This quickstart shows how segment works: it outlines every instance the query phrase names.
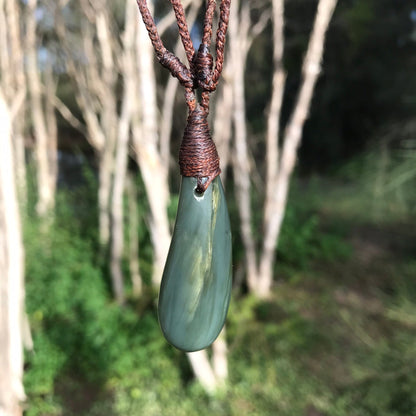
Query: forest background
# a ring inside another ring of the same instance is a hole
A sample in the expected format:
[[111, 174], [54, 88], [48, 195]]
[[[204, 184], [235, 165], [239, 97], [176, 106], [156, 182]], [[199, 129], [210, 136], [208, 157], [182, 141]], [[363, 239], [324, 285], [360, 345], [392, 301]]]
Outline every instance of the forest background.
[[[157, 292], [175, 218], [180, 180], [176, 160], [186, 118], [185, 102], [177, 81], [158, 66], [134, 1], [80, 0], [0, 0], [0, 415], [244, 415], [367, 416], [416, 415], [416, 229], [415, 225], [416, 203], [416, 7], [411, 0], [233, 0], [223, 76], [212, 100], [210, 126], [219, 151], [233, 232], [233, 294], [225, 329], [210, 350], [186, 355], [166, 343], [157, 324]], [[158, 28], [167, 47], [182, 56], [175, 20], [168, 0], [152, 4]], [[200, 0], [184, 1], [192, 37], [198, 45], [204, 8]]]

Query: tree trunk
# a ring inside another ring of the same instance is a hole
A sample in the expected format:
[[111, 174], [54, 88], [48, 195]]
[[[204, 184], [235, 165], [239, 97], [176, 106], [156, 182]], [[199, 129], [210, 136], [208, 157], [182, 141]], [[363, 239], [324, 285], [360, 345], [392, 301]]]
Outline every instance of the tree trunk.
[[166, 181], [161, 173], [163, 169], [159, 155], [155, 146], [151, 143], [142, 143], [142, 140], [147, 136], [142, 129], [136, 127], [133, 132], [134, 136], [137, 160], [140, 167], [141, 174], [145, 187], [150, 209], [150, 232], [154, 254], [152, 279], [152, 283], [155, 287], [159, 286], [170, 243], [170, 234], [167, 213], [168, 192]]
[[[283, 137], [283, 142], [277, 169], [268, 167], [269, 171], [267, 177], [269, 189], [266, 195], [266, 210], [263, 246], [260, 263], [260, 272], [255, 293], [261, 297], [266, 297], [270, 294], [273, 278], [273, 268], [276, 244], [277, 245], [286, 207], [290, 178], [295, 167], [297, 151], [301, 140], [303, 127], [309, 111], [315, 85], [319, 74], [324, 47], [325, 37], [337, 0], [320, 0], [318, 6], [314, 24], [303, 64], [303, 78], [297, 99]], [[268, 146], [277, 146], [278, 137], [273, 137], [278, 131], [276, 121], [272, 119], [279, 117], [272, 112], [280, 111], [281, 106], [279, 97], [281, 92], [273, 90], [268, 129]], [[282, 39], [283, 12], [281, 0], [274, 0], [273, 4], [274, 10], [274, 32], [276, 48], [281, 48], [281, 44], [275, 39]], [[275, 63], [275, 69], [273, 83], [273, 88], [281, 88], [284, 81], [284, 76], [281, 63], [283, 51], [279, 49], [274, 53]], [[274, 164], [277, 158], [276, 154], [268, 163]]]
[[187, 355], [193, 370], [196, 377], [203, 387], [207, 392], [212, 393], [217, 389], [218, 383], [213, 369], [210, 363], [206, 350], [199, 351], [187, 353]]
[[110, 226], [111, 222], [110, 209], [110, 200], [111, 190], [112, 174], [114, 161], [112, 149], [106, 147], [104, 151], [98, 154], [99, 183], [98, 196], [99, 220], [99, 241], [103, 250], [107, 249], [110, 239]]
[[123, 304], [125, 300], [124, 289], [124, 279], [122, 269], [122, 262], [124, 242], [123, 199], [124, 186], [127, 167], [129, 120], [123, 120], [120, 124], [120, 132], [117, 143], [114, 176], [114, 181], [112, 197], [111, 212], [111, 225], [112, 229], [111, 236], [111, 244], [110, 267], [112, 279], [113, 290], [116, 300], [119, 304]]
[[[114, 56], [119, 50], [114, 50], [115, 40], [110, 28], [110, 18], [104, 4], [100, 2], [92, 2], [94, 12], [96, 13], [95, 20], [92, 22], [96, 32], [101, 60], [100, 64], [101, 68], [92, 68], [92, 72], [87, 75], [93, 78], [94, 70], [100, 71], [101, 77], [96, 86], [101, 105], [99, 110], [101, 117], [100, 122], [102, 130], [105, 135], [105, 145], [99, 150], [100, 176], [99, 202], [100, 206], [100, 241], [103, 248], [107, 248], [110, 241], [111, 231], [111, 194], [113, 183], [113, 177], [115, 166], [115, 151], [117, 139], [118, 123], [119, 119], [117, 114], [116, 93], [117, 69]], [[113, 286], [119, 289], [120, 283], [113, 280]], [[95, 51], [90, 50], [88, 55], [91, 60]], [[87, 44], [90, 39], [86, 39]]]
[[253, 292], [260, 298], [267, 298], [270, 294], [273, 281], [273, 267], [277, 242], [278, 237], [284, 217], [286, 207], [289, 182], [289, 176], [280, 174], [275, 182], [275, 192], [272, 196], [272, 201], [273, 205], [272, 212], [268, 220], [263, 241], [263, 247], [261, 255], [259, 275]]
[[25, 125], [24, 108], [26, 89], [21, 34], [21, 24], [19, 3], [13, 0], [0, 0], [0, 80], [0, 416], [15, 416], [22, 415], [21, 403], [25, 398], [23, 383], [23, 345], [25, 333], [28, 345], [31, 341], [24, 309], [24, 256], [18, 200], [18, 196], [25, 196], [26, 183], [23, 134]]
[[250, 169], [249, 154], [247, 139], [247, 132], [245, 106], [244, 70], [246, 65], [246, 61], [248, 49], [248, 31], [250, 24], [248, 13], [242, 14], [238, 13], [239, 2], [233, 2], [231, 6], [231, 14], [229, 27], [230, 47], [230, 60], [233, 66], [233, 76], [234, 108], [233, 115], [235, 139], [234, 172], [234, 179], [236, 186], [236, 197], [240, 218], [241, 235], [246, 255], [247, 281], [250, 288], [254, 287], [257, 279], [256, 250], [251, 226], [252, 226]]
[[154, 268], [152, 278], [153, 286], [159, 286], [170, 243], [170, 233], [167, 212], [169, 197], [167, 178], [167, 166], [163, 165], [158, 148], [157, 110], [155, 77], [153, 65], [153, 51], [144, 25], [140, 21], [138, 31], [138, 56], [140, 91], [140, 96], [143, 101], [141, 106], [142, 112], [141, 122], [136, 120], [133, 132], [135, 150], [137, 160], [145, 187], [151, 213], [150, 224], [150, 231], [154, 253]]
[[[14, 114], [12, 125], [12, 129], [14, 162], [16, 173], [16, 179], [19, 201], [22, 205], [26, 204], [27, 195], [26, 182], [25, 146], [24, 142], [25, 114], [26, 83], [24, 69], [24, 59], [22, 46], [19, 3], [14, 0], [6, 0], [5, 10], [0, 6], [0, 13], [4, 15], [0, 19], [0, 25], [3, 25], [4, 36], [0, 35], [0, 44], [3, 45], [2, 50], [7, 54], [7, 58], [9, 65], [7, 69], [2, 66], [2, 72], [4, 92], [5, 96], [10, 99], [21, 101], [17, 104], [18, 114]], [[14, 52], [12, 54], [8, 53], [8, 49]], [[9, 74], [5, 74], [5, 70], [9, 71]]]
[[225, 325], [220, 334], [212, 346], [212, 352], [213, 350], [212, 358], [212, 362], [214, 373], [219, 384], [224, 384], [228, 376], [228, 366], [227, 353], [226, 330]]
[[25, 397], [22, 381], [23, 371], [23, 352], [22, 329], [24, 310], [24, 259], [19, 212], [13, 162], [10, 114], [5, 102], [2, 90], [0, 88], [0, 271], [0, 385], [0, 416], [17, 416], [22, 414], [20, 403]]
[[266, 190], [264, 206], [264, 215], [263, 230], [267, 229], [269, 220], [273, 214], [273, 198], [276, 187], [276, 179], [279, 166], [279, 147], [280, 119], [286, 76], [283, 65], [284, 39], [284, 0], [273, 0], [273, 5], [272, 9], [273, 15], [273, 61], [274, 69], [272, 83], [271, 97], [267, 120], [266, 145]]
[[45, 69], [45, 81], [44, 79], [45, 87], [45, 122], [48, 134], [48, 156], [49, 178], [49, 183], [53, 200], [52, 199], [53, 206], [55, 203], [55, 198], [58, 179], [58, 128], [54, 102], [54, 98], [56, 95], [57, 81], [54, 76], [53, 68], [51, 62], [47, 62]]
[[128, 174], [127, 179], [128, 211], [129, 259], [129, 267], [132, 284], [132, 288], [133, 296], [137, 298], [142, 294], [142, 288], [143, 284], [140, 272], [139, 259], [139, 240], [138, 236], [139, 222], [139, 213], [137, 197], [136, 184], [132, 176]]
[[[37, 54], [38, 52], [36, 38], [36, 14], [37, 0], [28, 0], [27, 25], [27, 33], [26, 37], [27, 45], [27, 75], [31, 106], [30, 105], [34, 128], [35, 144], [35, 150], [37, 170], [37, 179], [38, 197], [36, 209], [39, 216], [44, 217], [53, 209], [55, 198], [56, 176], [56, 145], [57, 141], [56, 136], [56, 122], [50, 120], [50, 131], [48, 128], [42, 97], [42, 84], [38, 69]], [[54, 111], [49, 111], [49, 118], [54, 118]]]
[[284, 0], [273, 0], [272, 7], [273, 39], [273, 59], [274, 69], [272, 83], [271, 100], [267, 120], [266, 145], [266, 188], [264, 206], [263, 229], [264, 235], [259, 270], [259, 276], [252, 291], [258, 296], [262, 298], [266, 297], [270, 294], [273, 278], [273, 266], [276, 243], [274, 236], [267, 232], [272, 222], [280, 229], [286, 204], [286, 193], [284, 184], [280, 183], [278, 175], [279, 167], [279, 143], [280, 119], [286, 75], [283, 66], [284, 38]]
[[123, 49], [121, 58], [124, 86], [122, 103], [118, 123], [117, 141], [116, 148], [112, 200], [112, 211], [111, 254], [110, 265], [113, 284], [113, 288], [117, 302], [120, 304], [124, 303], [125, 298], [124, 291], [124, 279], [122, 269], [122, 261], [124, 245], [124, 236], [123, 195], [125, 186], [127, 170], [128, 146], [130, 131], [131, 121], [134, 108], [135, 98], [134, 94], [136, 83], [134, 53], [135, 28], [136, 24], [135, 13], [135, 4], [126, 5], [125, 22], [125, 30], [122, 36], [122, 40]]
[[27, 202], [26, 170], [25, 149], [24, 137], [22, 128], [21, 123], [16, 123], [13, 127], [13, 148], [14, 162], [16, 177], [16, 182], [18, 193], [18, 199], [21, 206], [25, 207]]
[[247, 136], [244, 90], [244, 71], [247, 55], [253, 39], [257, 35], [264, 29], [268, 16], [263, 13], [255, 24], [251, 25], [250, 16], [250, 4], [246, 2], [240, 5], [233, 0], [229, 30], [233, 83], [234, 105], [233, 114], [235, 139], [234, 176], [240, 221], [241, 234], [246, 254], [246, 263], [247, 283], [250, 291], [260, 297], [269, 297], [273, 281], [273, 268], [276, 248], [286, 206], [290, 178], [295, 165], [297, 150], [300, 142], [303, 126], [307, 116], [316, 80], [320, 70], [325, 34], [337, 0], [320, 0], [318, 6], [314, 25], [303, 66], [303, 78], [298, 97], [284, 135], [281, 146], [279, 146], [280, 126], [280, 119], [286, 75], [283, 66], [284, 36], [284, 0], [272, 0], [273, 37], [273, 60], [274, 68], [271, 97], [267, 121], [266, 148], [266, 164], [265, 197], [263, 211], [263, 237], [260, 249], [258, 254], [252, 226], [251, 190], [249, 150]]
[[231, 59], [227, 59], [223, 73], [223, 81], [221, 90], [219, 91], [215, 105], [215, 112], [213, 126], [213, 135], [217, 148], [220, 159], [221, 177], [224, 186], [226, 182], [227, 171], [230, 160], [230, 146], [232, 134], [233, 104], [232, 71], [232, 66]]

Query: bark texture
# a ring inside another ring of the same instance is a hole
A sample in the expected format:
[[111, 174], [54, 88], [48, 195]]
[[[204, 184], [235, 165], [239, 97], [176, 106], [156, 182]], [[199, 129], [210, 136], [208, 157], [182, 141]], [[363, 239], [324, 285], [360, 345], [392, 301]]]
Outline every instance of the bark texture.
[[24, 256], [21, 232], [21, 228], [13, 161], [11, 130], [11, 117], [9, 109], [6, 103], [2, 89], [0, 87], [0, 375], [0, 416], [16, 416], [22, 414], [20, 402], [26, 399], [22, 382], [23, 372], [23, 335], [24, 309]]
[[139, 257], [139, 238], [138, 234], [139, 228], [139, 216], [140, 214], [138, 204], [138, 198], [135, 180], [130, 173], [127, 177], [127, 187], [126, 185], [128, 201], [128, 224], [129, 260], [129, 266], [130, 276], [132, 283], [132, 288], [133, 296], [137, 298], [142, 294], [143, 284], [140, 272]]
[[45, 99], [43, 92], [45, 89], [49, 97], [55, 93], [50, 66], [45, 73], [47, 77], [46, 89], [42, 82], [37, 58], [38, 52], [36, 29], [37, 24], [36, 17], [37, 0], [28, 0], [28, 10], [26, 16], [26, 41], [27, 51], [26, 58], [27, 62], [26, 66], [27, 82], [30, 100], [30, 110], [34, 128], [36, 165], [38, 196], [36, 209], [39, 216], [44, 217], [53, 210], [55, 199], [55, 195], [57, 176], [57, 130], [54, 109], [51, 105], [51, 100]]
[[20, 10], [19, 3], [13, 0], [0, 0], [0, 165], [0, 416], [16, 416], [22, 414], [21, 402], [25, 400], [23, 381], [23, 351], [24, 333], [29, 346], [31, 341], [24, 309], [24, 255], [18, 197], [25, 201], [26, 177], [24, 151], [25, 106], [26, 88], [23, 54]]
[[167, 178], [168, 166], [163, 163], [162, 157], [159, 151], [158, 114], [156, 99], [156, 83], [153, 62], [153, 50], [148, 38], [147, 32], [143, 24], [139, 21], [137, 39], [138, 60], [139, 76], [139, 94], [142, 99], [143, 104], [140, 109], [140, 119], [136, 119], [133, 126], [133, 141], [137, 161], [145, 187], [150, 210], [150, 230], [154, 252], [152, 283], [157, 287], [160, 283], [169, 247], [171, 237], [167, 213], [169, 198], [169, 192]]
[[[26, 180], [25, 149], [24, 140], [26, 99], [26, 83], [24, 65], [24, 57], [22, 33], [20, 21], [21, 17], [19, 3], [14, 0], [0, 0], [0, 45], [2, 45], [0, 53], [0, 84], [2, 85], [4, 97], [9, 107], [12, 117], [11, 130], [13, 149], [14, 165], [16, 173], [16, 178], [19, 194], [19, 199], [21, 203], [25, 203], [26, 199]], [[13, 50], [13, 54], [8, 52]]]

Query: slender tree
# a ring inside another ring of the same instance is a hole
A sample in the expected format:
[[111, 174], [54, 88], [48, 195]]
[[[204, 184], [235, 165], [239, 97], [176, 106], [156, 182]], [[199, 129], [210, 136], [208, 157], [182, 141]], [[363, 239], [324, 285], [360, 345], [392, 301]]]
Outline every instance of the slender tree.
[[142, 293], [143, 285], [139, 262], [139, 238], [138, 234], [139, 226], [139, 216], [140, 214], [139, 209], [137, 187], [135, 179], [131, 173], [127, 175], [127, 182], [126, 187], [128, 203], [128, 209], [127, 216], [128, 220], [127, 224], [128, 232], [128, 250], [129, 268], [132, 285], [132, 293], [135, 298], [139, 298]]
[[227, 170], [230, 162], [231, 150], [232, 128], [233, 98], [232, 77], [233, 65], [231, 59], [226, 59], [226, 60], [223, 72], [223, 81], [215, 102], [215, 105], [213, 121], [213, 132], [217, 148], [221, 163], [221, 178], [224, 185], [226, 184]]
[[24, 252], [22, 242], [21, 223], [18, 196], [24, 201], [26, 188], [24, 147], [26, 83], [24, 69], [23, 36], [21, 26], [21, 16], [19, 4], [12, 0], [0, 0], [0, 42], [2, 46], [0, 53], [0, 375], [0, 416], [16, 416], [22, 414], [21, 402], [25, 399], [23, 383], [23, 341], [29, 347], [31, 342], [27, 324], [27, 318], [24, 312]]
[[[127, 1], [125, 16], [125, 28], [122, 37], [120, 55], [120, 65], [123, 70], [123, 90], [121, 102], [121, 109], [119, 113], [117, 139], [115, 153], [113, 184], [111, 207], [111, 248], [110, 263], [113, 282], [118, 285], [122, 285], [124, 281], [122, 269], [122, 262], [124, 247], [124, 227], [123, 204], [123, 196], [126, 182], [128, 155], [128, 146], [130, 135], [131, 122], [133, 113], [137, 108], [135, 96], [135, 85], [136, 81], [134, 60], [135, 32], [135, 19], [134, 8], [130, 7]], [[117, 287], [115, 292], [120, 294], [124, 291], [123, 287]]]
[[[21, 12], [19, 3], [14, 0], [0, 0], [0, 43], [2, 46], [0, 49], [0, 83], [2, 86], [5, 99], [7, 103], [20, 103], [14, 105], [12, 109], [14, 114], [11, 127], [12, 131], [14, 164], [16, 172], [16, 178], [21, 202], [25, 204], [26, 198], [26, 175], [24, 135], [26, 126], [25, 121], [26, 100], [24, 100], [27, 88], [26, 83], [24, 65], [24, 36], [21, 24]], [[13, 54], [8, 52], [13, 50]]]
[[[238, 20], [238, 27], [230, 27], [231, 52], [235, 57], [231, 59], [235, 66], [233, 73], [235, 146], [234, 175], [240, 218], [241, 234], [246, 254], [247, 281], [249, 289], [259, 297], [267, 297], [270, 293], [273, 281], [273, 267], [275, 256], [275, 251], [286, 206], [290, 178], [295, 166], [297, 150], [301, 141], [303, 126], [308, 114], [314, 89], [320, 70], [326, 32], [337, 2], [337, 0], [319, 0], [313, 27], [302, 68], [302, 79], [297, 98], [288, 123], [283, 133], [280, 133], [280, 118], [286, 74], [283, 65], [284, 37], [283, 31], [284, 23], [284, 0], [272, 0], [273, 43], [273, 63], [274, 67], [272, 84], [271, 97], [267, 119], [266, 146], [266, 191], [263, 214], [263, 237], [260, 249], [257, 248], [252, 227], [251, 192], [251, 167], [247, 136], [244, 96], [244, 70], [253, 30], [250, 26], [250, 12], [248, 2], [242, 3], [241, 7], [234, 1], [234, 20]], [[238, 9], [240, 14], [237, 18]]]
[[[105, 2], [80, 0], [78, 4], [83, 15], [79, 20], [77, 30], [69, 31], [63, 17], [62, 11], [67, 2], [62, 2], [58, 5], [50, 2], [49, 7], [55, 11], [55, 29], [64, 52], [64, 61], [69, 76], [76, 88], [76, 98], [85, 121], [87, 138], [94, 149], [97, 157], [99, 177], [98, 196], [99, 226], [99, 239], [103, 252], [110, 250], [110, 266], [114, 296], [121, 305], [125, 300], [123, 275], [120, 263], [123, 251], [123, 228], [122, 199], [127, 162], [127, 155], [131, 116], [134, 110], [134, 102], [131, 76], [123, 79], [122, 101], [119, 109], [118, 102], [118, 83], [120, 79], [120, 67], [129, 63], [128, 56], [129, 51], [123, 52], [123, 46], [129, 46], [132, 42], [131, 30], [127, 27], [121, 41], [118, 36], [118, 30], [115, 25], [110, 5]], [[131, 71], [130, 66], [126, 66], [126, 71]]]
[[0, 85], [0, 272], [0, 400], [0, 416], [17, 416], [23, 414], [20, 402], [25, 399], [25, 395], [22, 381], [23, 375], [23, 334], [24, 312], [24, 256], [17, 191], [12, 144], [12, 115], [6, 102], [2, 87]]
[[39, 46], [37, 32], [37, 21], [36, 12], [38, 5], [38, 0], [28, 0], [26, 16], [26, 72], [30, 101], [30, 108], [31, 118], [33, 122], [35, 142], [35, 156], [36, 164], [38, 196], [36, 209], [39, 216], [44, 217], [51, 213], [55, 202], [55, 194], [58, 170], [57, 161], [57, 127], [55, 113], [51, 97], [55, 95], [56, 84], [53, 79], [53, 71], [50, 64], [46, 65], [43, 72], [45, 81], [41, 80], [41, 71], [38, 59]]
[[251, 226], [252, 219], [250, 177], [251, 166], [248, 145], [244, 80], [247, 56], [253, 41], [263, 30], [268, 20], [268, 11], [263, 12], [257, 24], [253, 26], [250, 19], [251, 11], [251, 4], [247, 1], [241, 2], [241, 5], [238, 0], [232, 2], [229, 33], [230, 41], [230, 61], [233, 65], [232, 78], [233, 97], [234, 153], [233, 168], [236, 193], [235, 193], [239, 211], [241, 234], [245, 250], [248, 283], [257, 274], [255, 241]]
[[139, 116], [133, 122], [133, 142], [137, 164], [138, 164], [145, 188], [150, 210], [150, 232], [152, 240], [154, 258], [152, 280], [153, 285], [158, 286], [160, 282], [164, 265], [169, 247], [170, 239], [170, 231], [167, 210], [170, 196], [167, 178], [169, 165], [164, 163], [160, 151], [159, 142], [160, 138], [158, 126], [158, 108], [156, 98], [156, 81], [152, 48], [148, 41], [146, 29], [139, 21], [138, 11], [136, 10], [138, 26], [136, 49], [137, 55], [139, 95], [142, 101], [139, 111]]
[[82, 0], [78, 3], [82, 14], [74, 31], [69, 30], [63, 18], [63, 9], [67, 6], [66, 2], [54, 3], [49, 4], [50, 8], [55, 11], [55, 27], [64, 55], [64, 63], [69, 76], [76, 88], [76, 98], [86, 124], [87, 138], [97, 154], [99, 177], [99, 188], [98, 192], [99, 210], [99, 239], [103, 247], [107, 247], [110, 240], [110, 199], [114, 162], [115, 146], [117, 134], [117, 108], [115, 91], [118, 75], [114, 53], [114, 49], [117, 45], [117, 39], [111, 36], [110, 18], [108, 14], [109, 10], [106, 4], [97, 1], [89, 2]]

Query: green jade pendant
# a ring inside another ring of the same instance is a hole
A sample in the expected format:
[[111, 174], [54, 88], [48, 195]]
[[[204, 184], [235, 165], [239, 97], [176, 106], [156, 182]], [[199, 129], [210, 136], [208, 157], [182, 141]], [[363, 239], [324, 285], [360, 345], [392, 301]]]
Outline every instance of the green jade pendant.
[[197, 193], [197, 179], [193, 177], [182, 177], [177, 216], [172, 239], [162, 279], [158, 305], [160, 326], [168, 342], [179, 349], [188, 352], [204, 349], [213, 343], [219, 334], [225, 321], [231, 294], [231, 231], [227, 205], [220, 177], [218, 175], [203, 193]]

